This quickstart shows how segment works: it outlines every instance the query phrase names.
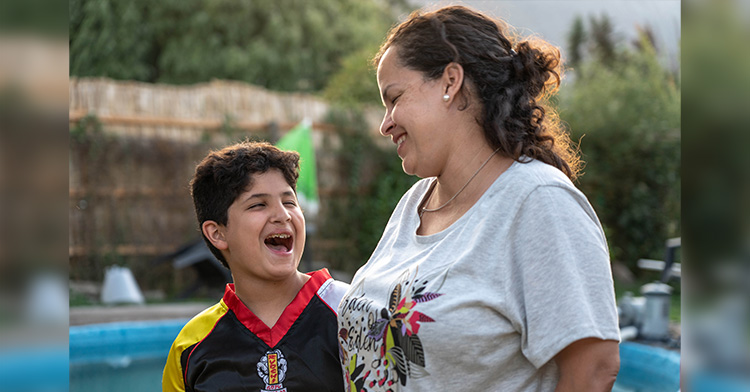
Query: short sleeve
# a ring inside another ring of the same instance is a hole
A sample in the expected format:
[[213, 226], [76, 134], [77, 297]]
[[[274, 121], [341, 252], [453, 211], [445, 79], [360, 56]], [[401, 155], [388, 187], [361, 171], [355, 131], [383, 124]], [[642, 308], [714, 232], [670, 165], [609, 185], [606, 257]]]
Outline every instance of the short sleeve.
[[175, 344], [173, 344], [168, 355], [167, 361], [163, 372], [162, 387], [162, 392], [184, 392], [185, 390], [182, 373], [182, 367], [180, 363], [180, 354], [177, 349]]
[[619, 340], [619, 333], [613, 283], [606, 240], [596, 215], [583, 194], [575, 189], [555, 185], [537, 187], [527, 196], [514, 220], [511, 235], [512, 254], [515, 272], [514, 297], [521, 315], [522, 352], [532, 364], [538, 368], [542, 366], [568, 345], [583, 338], [597, 338], [607, 340]]

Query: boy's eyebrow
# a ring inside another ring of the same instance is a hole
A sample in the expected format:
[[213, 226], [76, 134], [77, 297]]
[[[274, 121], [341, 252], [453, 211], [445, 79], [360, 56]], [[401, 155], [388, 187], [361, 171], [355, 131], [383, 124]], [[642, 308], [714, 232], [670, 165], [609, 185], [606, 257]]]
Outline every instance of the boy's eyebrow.
[[[252, 194], [250, 195], [246, 198], [243, 200], [245, 201], [256, 198], [261, 198], [270, 197], [271, 195], [267, 193], [258, 193], [256, 194]], [[295, 193], [292, 191], [286, 191], [279, 194], [283, 197], [284, 196], [295, 196]]]

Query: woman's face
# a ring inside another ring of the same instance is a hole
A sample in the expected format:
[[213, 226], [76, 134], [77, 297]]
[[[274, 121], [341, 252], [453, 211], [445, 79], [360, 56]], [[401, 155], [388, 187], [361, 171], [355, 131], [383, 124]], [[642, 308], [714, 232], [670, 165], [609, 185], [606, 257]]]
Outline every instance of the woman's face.
[[390, 138], [397, 146], [397, 152], [402, 161], [403, 170], [408, 174], [418, 176], [422, 178], [440, 175], [451, 142], [444, 122], [447, 104], [441, 99], [444, 94], [440, 78], [426, 81], [421, 72], [400, 66], [395, 48], [391, 46], [383, 55], [378, 66], [377, 77], [379, 88], [386, 112], [380, 128], [381, 134]]

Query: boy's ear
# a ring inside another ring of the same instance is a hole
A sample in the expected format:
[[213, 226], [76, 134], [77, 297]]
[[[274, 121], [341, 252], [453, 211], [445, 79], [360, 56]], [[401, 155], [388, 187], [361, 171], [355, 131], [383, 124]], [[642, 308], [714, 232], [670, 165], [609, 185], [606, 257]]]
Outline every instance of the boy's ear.
[[222, 230], [223, 226], [214, 221], [208, 220], [203, 222], [202, 226], [202, 232], [216, 248], [220, 250], [224, 250], [228, 249], [228, 244], [225, 238], [224, 234]]

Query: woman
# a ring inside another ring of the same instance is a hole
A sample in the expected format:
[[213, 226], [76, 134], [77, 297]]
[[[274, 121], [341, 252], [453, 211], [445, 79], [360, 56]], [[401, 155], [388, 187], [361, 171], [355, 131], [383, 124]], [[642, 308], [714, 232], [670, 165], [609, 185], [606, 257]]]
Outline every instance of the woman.
[[395, 143], [405, 172], [422, 178], [400, 200], [371, 259], [354, 276], [351, 287], [339, 306], [339, 340], [346, 384], [351, 391], [452, 391], [480, 389], [490, 391], [610, 391], [619, 369], [618, 345], [619, 333], [606, 239], [593, 209], [573, 184], [580, 165], [569, 138], [545, 104], [545, 98], [560, 85], [559, 50], [527, 41], [513, 41], [502, 24], [470, 9], [454, 6], [427, 13], [415, 13], [392, 30], [376, 57], [378, 83], [386, 111], [380, 132]]

